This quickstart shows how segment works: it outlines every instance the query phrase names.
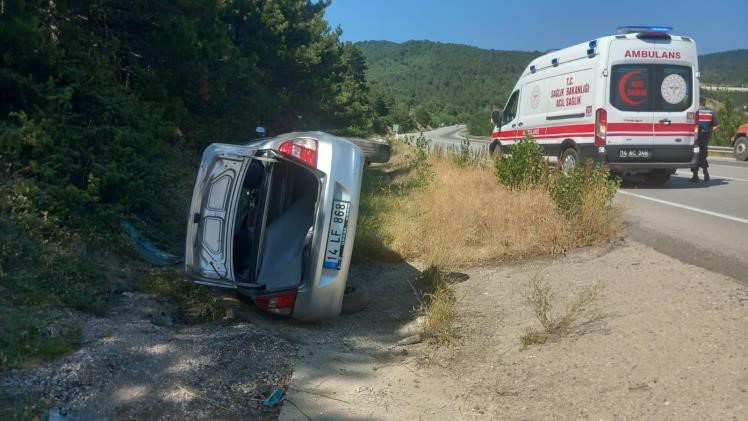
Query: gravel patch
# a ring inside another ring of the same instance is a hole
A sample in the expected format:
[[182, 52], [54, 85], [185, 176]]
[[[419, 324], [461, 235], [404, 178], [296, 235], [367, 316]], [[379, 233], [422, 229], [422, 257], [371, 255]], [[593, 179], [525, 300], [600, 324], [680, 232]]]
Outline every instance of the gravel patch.
[[180, 325], [161, 312], [161, 305], [147, 294], [125, 293], [108, 317], [94, 317], [67, 310], [60, 310], [59, 317], [76, 322], [81, 327], [84, 344], [79, 350], [65, 357], [32, 369], [18, 369], [8, 372], [0, 381], [0, 393], [20, 404], [32, 402], [38, 409], [47, 409], [72, 419], [115, 419], [124, 418], [147, 419], [213, 419], [217, 418], [276, 419], [278, 409], [264, 409], [261, 401], [277, 387], [285, 383], [291, 372], [291, 358], [296, 351], [293, 345], [272, 332], [248, 323], [222, 322], [191, 326]]

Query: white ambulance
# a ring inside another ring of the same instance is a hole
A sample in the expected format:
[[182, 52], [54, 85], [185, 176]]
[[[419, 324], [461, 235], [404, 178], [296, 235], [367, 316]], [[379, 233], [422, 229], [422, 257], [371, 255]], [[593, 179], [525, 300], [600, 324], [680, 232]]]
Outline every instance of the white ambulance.
[[589, 158], [606, 163], [613, 173], [624, 174], [639, 173], [652, 184], [665, 184], [677, 168], [690, 168], [697, 162], [699, 151], [695, 129], [697, 120], [699, 76], [696, 45], [692, 37], [669, 35], [670, 27], [621, 27], [618, 35], [608, 36], [545, 54], [531, 62], [518, 80], [502, 112], [496, 111], [491, 115], [494, 126], [490, 150], [508, 152], [507, 147], [521, 141], [527, 132], [542, 146], [546, 156], [558, 158], [559, 165], [566, 171], [582, 159]]

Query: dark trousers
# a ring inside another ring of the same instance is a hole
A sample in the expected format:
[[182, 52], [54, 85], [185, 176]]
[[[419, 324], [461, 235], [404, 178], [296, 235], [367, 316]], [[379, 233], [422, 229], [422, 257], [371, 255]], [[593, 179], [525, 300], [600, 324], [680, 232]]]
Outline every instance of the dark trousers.
[[692, 173], [696, 176], [700, 167], [705, 171], [709, 167], [707, 160], [708, 153], [709, 135], [699, 135], [698, 140], [699, 147], [700, 151], [699, 156], [696, 166], [691, 168]]

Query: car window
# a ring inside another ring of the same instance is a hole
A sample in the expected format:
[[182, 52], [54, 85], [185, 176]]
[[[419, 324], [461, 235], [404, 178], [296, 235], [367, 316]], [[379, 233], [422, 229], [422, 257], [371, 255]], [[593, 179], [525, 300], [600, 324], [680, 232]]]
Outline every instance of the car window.
[[516, 116], [518, 103], [519, 91], [514, 91], [509, 100], [508, 100], [503, 112], [502, 123], [507, 123], [512, 121]]

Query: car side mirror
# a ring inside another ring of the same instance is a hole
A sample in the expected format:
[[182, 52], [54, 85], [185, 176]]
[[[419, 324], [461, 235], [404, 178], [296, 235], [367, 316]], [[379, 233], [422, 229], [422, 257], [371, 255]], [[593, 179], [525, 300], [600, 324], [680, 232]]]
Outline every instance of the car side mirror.
[[491, 115], [491, 121], [493, 122], [495, 126], [500, 127], [501, 127], [502, 113], [502, 112], [498, 110], [494, 110]]

